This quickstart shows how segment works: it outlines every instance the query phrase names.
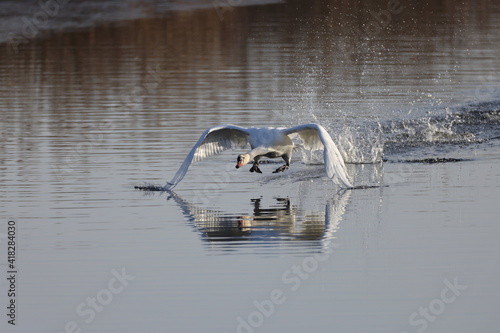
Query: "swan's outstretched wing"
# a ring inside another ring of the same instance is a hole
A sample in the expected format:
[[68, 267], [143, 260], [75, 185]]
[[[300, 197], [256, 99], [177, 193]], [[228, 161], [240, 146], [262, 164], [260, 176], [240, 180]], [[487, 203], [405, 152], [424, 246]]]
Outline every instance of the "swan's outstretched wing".
[[171, 190], [182, 180], [192, 163], [196, 162], [213, 155], [220, 153], [225, 150], [238, 147], [243, 148], [247, 145], [249, 133], [247, 129], [232, 125], [220, 125], [208, 129], [203, 133], [186, 158], [172, 180], [165, 185], [164, 190]]
[[[324, 158], [325, 169], [327, 176], [339, 184], [349, 188], [352, 186], [348, 176], [344, 161], [337, 147], [328, 133], [321, 125], [315, 124], [306, 124], [282, 130], [286, 135], [297, 134], [303, 142], [304, 147], [307, 149], [315, 150], [323, 148], [324, 150], [323, 154]], [[341, 184], [337, 181], [340, 180]]]

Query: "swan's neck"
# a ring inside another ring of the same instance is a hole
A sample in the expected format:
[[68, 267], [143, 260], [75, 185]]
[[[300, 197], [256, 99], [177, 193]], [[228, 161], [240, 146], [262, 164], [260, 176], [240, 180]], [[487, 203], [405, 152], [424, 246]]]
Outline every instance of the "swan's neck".
[[256, 156], [260, 156], [265, 155], [274, 150], [267, 148], [269, 147], [258, 147], [254, 149], [253, 149], [247, 153], [250, 157], [250, 160], [254, 159]]

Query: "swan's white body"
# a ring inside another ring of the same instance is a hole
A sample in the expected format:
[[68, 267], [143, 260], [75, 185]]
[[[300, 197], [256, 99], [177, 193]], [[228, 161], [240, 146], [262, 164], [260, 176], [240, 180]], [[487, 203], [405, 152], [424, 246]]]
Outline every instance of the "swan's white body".
[[203, 133], [186, 158], [172, 180], [165, 185], [164, 190], [171, 190], [182, 180], [192, 163], [203, 159], [231, 148], [245, 148], [249, 143], [252, 149], [246, 154], [238, 156], [237, 169], [253, 159], [255, 164], [250, 171], [260, 172], [258, 161], [263, 157], [275, 158], [282, 157], [287, 164], [279, 168], [275, 172], [286, 170], [290, 162], [294, 145], [291, 139], [295, 134], [303, 141], [304, 149], [315, 150], [323, 148], [324, 163], [327, 176], [339, 185], [348, 188], [352, 187], [346, 169], [343, 159], [337, 147], [328, 133], [321, 125], [313, 124], [307, 124], [289, 128], [244, 128], [232, 125], [221, 125], [210, 128]]

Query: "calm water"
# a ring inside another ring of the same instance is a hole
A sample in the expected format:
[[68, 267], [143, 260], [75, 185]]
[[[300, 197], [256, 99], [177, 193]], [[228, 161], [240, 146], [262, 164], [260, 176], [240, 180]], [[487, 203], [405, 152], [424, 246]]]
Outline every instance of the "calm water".
[[[497, 309], [500, 305], [499, 273], [500, 119], [500, 5], [498, 1], [433, 2], [358, 2], [296, 1], [220, 1], [234, 6], [214, 7], [212, 1], [70, 2], [50, 12], [30, 2], [1, 2], [0, 47], [0, 166], [1, 198], [0, 261], [4, 277], [9, 277], [7, 264], [8, 220], [16, 221], [16, 297], [10, 297], [8, 279], [1, 277], [2, 332], [305, 332], [497, 332], [500, 328]], [[382, 185], [377, 188], [341, 191], [324, 176], [320, 163], [304, 164], [306, 157], [297, 154], [289, 171], [274, 175], [275, 164], [263, 164], [261, 176], [233, 168], [238, 151], [230, 151], [194, 165], [173, 193], [151, 193], [134, 190], [134, 185], [163, 184], [171, 178], [200, 134], [210, 126], [227, 123], [243, 126], [290, 126], [310, 122], [323, 123], [344, 153], [355, 184]], [[6, 308], [12, 298], [16, 303], [16, 326], [9, 325]]]

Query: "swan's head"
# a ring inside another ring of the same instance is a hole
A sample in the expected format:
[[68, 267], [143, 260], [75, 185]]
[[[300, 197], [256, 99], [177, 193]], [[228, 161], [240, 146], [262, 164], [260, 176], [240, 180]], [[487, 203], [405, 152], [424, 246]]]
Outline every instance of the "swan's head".
[[241, 154], [243, 155], [238, 155], [237, 159], [237, 163], [236, 168], [239, 168], [245, 165], [250, 162], [250, 156], [247, 154]]

